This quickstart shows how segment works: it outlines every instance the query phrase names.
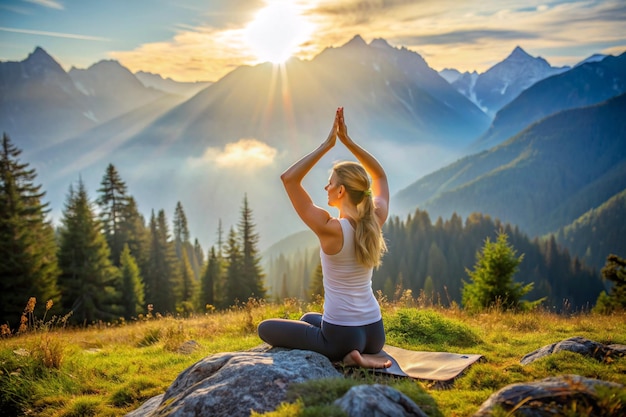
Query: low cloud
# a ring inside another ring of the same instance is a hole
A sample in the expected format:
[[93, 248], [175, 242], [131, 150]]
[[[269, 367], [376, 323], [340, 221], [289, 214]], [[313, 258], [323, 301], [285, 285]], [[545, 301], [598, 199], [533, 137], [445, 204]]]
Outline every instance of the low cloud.
[[191, 163], [194, 167], [206, 166], [207, 164], [223, 168], [235, 168], [239, 170], [252, 170], [268, 166], [273, 164], [279, 152], [265, 143], [253, 138], [243, 138], [236, 142], [227, 144], [222, 148], [212, 147], [208, 147], [200, 158], [192, 158]]

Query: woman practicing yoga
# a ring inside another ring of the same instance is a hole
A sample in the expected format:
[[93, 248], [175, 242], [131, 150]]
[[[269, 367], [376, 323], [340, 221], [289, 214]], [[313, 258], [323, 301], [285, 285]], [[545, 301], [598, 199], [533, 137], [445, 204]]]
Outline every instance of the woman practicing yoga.
[[[333, 361], [343, 361], [346, 365], [370, 368], [385, 368], [391, 366], [391, 361], [375, 356], [385, 345], [385, 335], [380, 308], [371, 288], [373, 268], [379, 265], [386, 247], [382, 234], [382, 226], [388, 217], [389, 192], [386, 174], [378, 161], [349, 137], [344, 119], [343, 108], [338, 108], [332, 129], [327, 138], [319, 147], [289, 167], [281, 176], [286, 191], [298, 215], [319, 238], [324, 290], [324, 313], [307, 313], [299, 320], [271, 319], [261, 322], [258, 327], [259, 337], [270, 345], [297, 349], [310, 350], [323, 354]], [[301, 183], [305, 176], [321, 158], [335, 145], [337, 137], [360, 162], [340, 162], [334, 166], [328, 184], [324, 187], [328, 194], [328, 205], [339, 210], [338, 218], [333, 217], [325, 210], [315, 205]]]

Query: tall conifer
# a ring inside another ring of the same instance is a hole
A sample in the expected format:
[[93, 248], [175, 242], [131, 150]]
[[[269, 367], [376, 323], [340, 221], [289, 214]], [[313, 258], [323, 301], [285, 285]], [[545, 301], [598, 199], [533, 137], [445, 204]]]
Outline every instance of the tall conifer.
[[146, 277], [144, 278], [146, 283], [146, 302], [153, 305], [155, 311], [163, 314], [174, 312], [176, 305], [181, 299], [180, 271], [174, 245], [169, 233], [165, 212], [161, 209], [156, 217], [153, 211], [150, 222], [150, 250]]
[[144, 298], [144, 285], [141, 277], [139, 268], [129, 248], [128, 244], [125, 244], [120, 258], [120, 265], [122, 280], [122, 303], [124, 318], [129, 319], [137, 316], [145, 311]]
[[129, 203], [127, 193], [127, 187], [113, 164], [109, 164], [101, 182], [101, 187], [98, 191], [100, 194], [96, 201], [101, 210], [99, 215], [104, 233], [111, 252], [111, 260], [116, 266], [120, 266], [120, 258], [124, 245], [128, 240], [127, 232], [123, 229], [124, 221], [124, 216], [128, 213], [126, 209]]
[[100, 320], [110, 320], [118, 318], [123, 312], [121, 308], [121, 283], [119, 271], [112, 263], [110, 259], [110, 251], [105, 238], [101, 232], [101, 225], [94, 212], [85, 187], [81, 179], [75, 192], [71, 185], [63, 215], [60, 236], [59, 263], [62, 273], [59, 279], [59, 285], [62, 291], [62, 302], [65, 311], [73, 311], [73, 320], [87, 324]]
[[252, 290], [247, 286], [248, 282], [244, 281], [243, 270], [243, 256], [238, 236], [234, 228], [231, 227], [228, 236], [225, 251], [226, 272], [225, 273], [225, 296], [222, 302], [222, 307], [227, 307], [235, 304], [235, 301], [244, 302], [251, 296]]
[[19, 157], [22, 151], [12, 144], [8, 136], [4, 133], [0, 153], [0, 322], [16, 326], [22, 311], [30, 297], [34, 297], [44, 305], [49, 300], [58, 305], [60, 295], [57, 285], [57, 278], [60, 272], [57, 262], [55, 241], [53, 228], [47, 218], [48, 204], [41, 201], [45, 194], [41, 189], [41, 185], [34, 185], [36, 174], [35, 169], [29, 169], [29, 164], [20, 162]]
[[247, 194], [244, 197], [240, 221], [238, 226], [242, 252], [242, 279], [250, 292], [249, 296], [260, 298], [265, 298], [266, 292], [263, 281], [264, 275], [260, 263], [261, 259], [258, 253], [258, 246], [259, 236], [255, 230], [256, 227], [253, 221], [252, 211], [248, 204]]
[[207, 263], [201, 281], [200, 297], [199, 302], [201, 310], [204, 310], [208, 305], [215, 306], [216, 302], [215, 293], [215, 286], [218, 281], [221, 274], [221, 262], [218, 258], [218, 256], [214, 246], [209, 250]]

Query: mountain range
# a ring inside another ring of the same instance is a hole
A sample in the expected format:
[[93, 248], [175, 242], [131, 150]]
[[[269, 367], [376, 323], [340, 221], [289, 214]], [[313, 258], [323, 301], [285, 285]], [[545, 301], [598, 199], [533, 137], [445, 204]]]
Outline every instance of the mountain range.
[[[53, 209], [52, 215], [58, 219], [69, 185], [81, 177], [94, 197], [107, 164], [114, 163], [145, 214], [162, 208], [171, 213], [177, 201], [183, 202], [192, 232], [205, 244], [213, 244], [218, 223], [236, 224], [243, 196], [247, 194], [264, 247], [304, 228], [290, 206], [278, 180], [279, 173], [326, 137], [336, 106], [344, 106], [350, 134], [379, 158], [388, 171], [393, 196], [391, 210], [402, 216], [418, 207], [428, 207], [435, 216], [479, 210], [516, 223], [530, 234], [551, 232], [566, 226], [588, 210], [601, 205], [623, 189], [608, 186], [610, 174], [623, 162], [624, 122], [608, 114], [619, 114], [623, 100], [603, 102], [624, 93], [625, 55], [592, 58], [570, 68], [556, 68], [516, 47], [510, 56], [477, 78], [472, 90], [462, 88], [461, 76], [453, 81], [454, 69], [437, 73], [417, 52], [391, 46], [381, 38], [368, 43], [358, 36], [339, 48], [328, 48], [310, 61], [291, 59], [282, 67], [265, 64], [239, 67], [211, 85], [179, 84], [151, 73], [132, 73], [115, 61], [102, 61], [84, 70], [65, 70], [40, 47], [22, 62], [0, 62], [0, 126], [24, 152], [24, 159], [36, 168]], [[324, 201], [323, 187], [332, 161], [351, 157], [345, 150], [337, 146], [310, 175], [306, 185], [315, 201]], [[571, 183], [567, 166], [577, 166], [581, 177], [595, 163], [604, 168]], [[561, 198], [548, 204], [539, 197], [545, 188]], [[607, 145], [613, 133], [613, 159], [599, 147]], [[585, 194], [597, 188], [591, 177], [604, 184], [592, 199]], [[582, 166], [577, 159], [587, 151], [589, 158]], [[248, 155], [238, 164], [233, 155]], [[546, 156], [560, 156], [554, 162]]]
[[567, 71], [571, 67], [552, 67], [544, 58], [531, 56], [518, 46], [513, 51], [507, 58], [480, 74], [476, 72], [468, 72], [462, 73], [453, 69], [442, 70], [440, 74], [445, 78], [460, 92], [469, 98], [487, 114], [492, 117], [501, 109], [516, 98], [520, 93], [537, 82], [553, 75]]

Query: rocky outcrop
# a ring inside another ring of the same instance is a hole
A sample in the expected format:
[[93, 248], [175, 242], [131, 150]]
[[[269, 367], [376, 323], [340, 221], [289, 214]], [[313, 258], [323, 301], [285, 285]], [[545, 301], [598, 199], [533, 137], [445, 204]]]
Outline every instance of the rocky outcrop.
[[258, 412], [273, 411], [285, 398], [287, 389], [290, 384], [303, 382], [307, 380], [338, 377], [342, 376], [325, 356], [309, 351], [291, 350], [260, 352], [251, 351], [216, 354], [203, 359], [181, 373], [163, 395], [151, 399], [138, 409], [128, 414], [127, 417], [167, 416], [172, 417], [214, 417], [218, 416], [239, 417], [248, 417], [253, 409]]
[[[215, 354], [205, 358], [183, 371], [163, 394], [149, 400], [126, 417], [221, 417], [248, 417], [253, 410], [260, 413], [275, 410], [286, 398], [289, 385], [309, 380], [344, 377], [325, 356], [309, 351], [281, 349], [263, 345], [250, 351]], [[484, 417], [496, 414], [502, 410], [529, 417], [547, 417], [571, 414], [572, 406], [581, 407], [595, 415], [610, 415], [611, 404], [607, 404], [606, 389], [624, 390], [624, 385], [573, 375], [562, 375], [533, 382], [513, 384], [503, 388], [489, 397], [473, 417]], [[397, 416], [422, 417], [427, 416], [409, 397], [385, 384], [354, 386], [343, 396], [333, 403], [351, 417], [393, 417]], [[626, 355], [626, 345], [605, 345], [578, 336], [543, 347], [523, 357], [522, 364], [528, 364], [541, 357], [563, 350], [571, 351], [601, 360]]]
[[553, 344], [547, 345], [524, 356], [520, 362], [523, 366], [529, 364], [541, 358], [560, 351], [569, 351], [600, 360], [606, 360], [610, 358], [620, 357], [626, 355], [626, 346], [622, 345], [606, 345], [581, 337], [572, 337]]
[[376, 385], [362, 385], [351, 388], [345, 395], [333, 403], [338, 406], [350, 417], [428, 417], [410, 398], [398, 391], [386, 385], [374, 384]]
[[611, 415], [608, 404], [602, 404], [597, 393], [598, 389], [610, 389], [621, 390], [625, 388], [620, 384], [587, 378], [576, 375], [565, 375], [556, 377], [550, 377], [536, 382], [512, 384], [491, 395], [474, 415], [474, 417], [485, 417], [493, 415], [496, 408], [502, 409], [505, 413], [515, 410], [515, 415], [530, 417], [546, 417], [570, 415], [576, 415], [572, 407], [575, 400], [577, 409], [585, 415]]

